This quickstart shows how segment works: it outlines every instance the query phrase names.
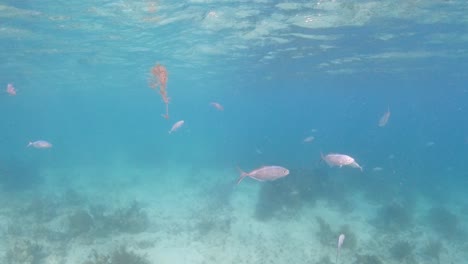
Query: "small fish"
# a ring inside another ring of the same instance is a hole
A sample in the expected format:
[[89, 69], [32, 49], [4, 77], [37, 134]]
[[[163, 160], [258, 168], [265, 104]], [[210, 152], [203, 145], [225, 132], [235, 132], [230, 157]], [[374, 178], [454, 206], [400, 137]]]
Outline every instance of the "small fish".
[[377, 172], [381, 171], [384, 169], [381, 167], [374, 167], [372, 170], [372, 171]]
[[51, 148], [52, 146], [52, 144], [46, 141], [42, 140], [37, 140], [39, 141], [29, 142], [27, 146], [28, 147], [30, 147], [31, 146], [35, 148], [42, 149]]
[[306, 137], [303, 141], [303, 143], [308, 143], [312, 142], [315, 138], [314, 136], [308, 136], [310, 137]]
[[224, 107], [220, 104], [216, 102], [211, 102], [210, 105], [211, 105], [216, 108], [216, 109], [220, 111], [224, 111]]
[[435, 145], [435, 143], [436, 142], [430, 141], [425, 144], [426, 146], [427, 147], [431, 147]]
[[263, 152], [260, 148], [256, 147], [255, 150], [255, 152], [259, 155], [263, 154]]
[[17, 95], [17, 91], [13, 85], [14, 84], [8, 83], [7, 85], [6, 92], [11, 96], [15, 96]]
[[345, 239], [345, 235], [344, 234], [340, 234], [338, 240], [337, 249], [336, 260], [336, 264], [338, 264], [338, 260], [340, 253], [342, 245]]
[[237, 182], [237, 184], [238, 184], [247, 176], [259, 181], [273, 181], [280, 178], [287, 176], [289, 174], [289, 170], [283, 167], [279, 166], [264, 166], [257, 169], [251, 171], [247, 173], [238, 168], [241, 174]]
[[388, 107], [387, 112], [385, 112], [379, 120], [378, 125], [380, 127], [384, 127], [388, 123], [391, 113], [389, 108]]
[[332, 153], [333, 154], [328, 154], [324, 156], [321, 154], [323, 160], [331, 167], [337, 166], [341, 168], [343, 166], [349, 166], [354, 168], [358, 168], [362, 171], [364, 170], [363, 169], [353, 158], [349, 156], [344, 154], [340, 154]]
[[176, 131], [184, 124], [184, 120], [179, 120], [181, 121], [176, 122], [172, 127], [170, 131], [167, 133], [171, 134], [171, 133]]

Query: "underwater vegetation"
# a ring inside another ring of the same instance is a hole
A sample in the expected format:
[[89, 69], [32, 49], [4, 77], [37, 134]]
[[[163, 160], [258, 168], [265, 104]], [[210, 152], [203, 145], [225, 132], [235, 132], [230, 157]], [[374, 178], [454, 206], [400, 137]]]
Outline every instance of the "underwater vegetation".
[[68, 216], [69, 230], [72, 236], [76, 236], [89, 231], [93, 228], [94, 224], [94, 221], [92, 217], [87, 211], [82, 209], [79, 209], [74, 212]]
[[0, 163], [0, 184], [4, 190], [11, 192], [12, 191], [18, 191], [27, 190], [32, 188], [38, 185], [43, 182], [43, 180], [40, 175], [37, 166], [33, 163], [26, 163], [18, 159], [10, 158], [12, 159], [2, 160]]
[[319, 226], [319, 229], [316, 234], [321, 245], [324, 246], [328, 246], [336, 248], [337, 239], [340, 234], [345, 234], [346, 238], [342, 248], [347, 248], [352, 250], [356, 249], [357, 245], [357, 237], [354, 232], [353, 233], [348, 225], [342, 225], [338, 230], [334, 231], [328, 223], [322, 218], [318, 216], [316, 220]]
[[26, 240], [19, 240], [14, 243], [13, 247], [10, 248], [6, 253], [5, 259], [7, 264], [37, 264], [41, 263], [41, 260], [47, 256], [44, 251], [43, 246], [37, 243]]
[[37, 194], [31, 200], [26, 206], [20, 209], [19, 213], [24, 216], [27, 215], [33, 217], [35, 221], [42, 222], [47, 222], [53, 219], [58, 216], [58, 212], [60, 208], [60, 205], [56, 198], [56, 197]]
[[282, 219], [288, 219], [295, 216], [303, 206], [314, 206], [317, 199], [323, 199], [333, 205], [338, 205], [338, 207], [344, 210], [344, 208], [352, 208], [346, 198], [344, 185], [335, 184], [328, 176], [326, 170], [318, 169], [311, 170], [299, 169], [292, 169], [291, 175], [280, 180], [272, 182], [263, 182], [261, 188], [256, 207], [255, 216], [259, 221], [267, 221], [274, 217]]
[[294, 216], [298, 211], [302, 205], [300, 198], [295, 194], [294, 190], [287, 186], [276, 181], [274, 182], [266, 182], [261, 186], [259, 197], [256, 205], [255, 214], [255, 219], [262, 221], [266, 221], [272, 219], [273, 217], [282, 218], [289, 218]]
[[231, 199], [235, 186], [230, 182], [218, 182], [212, 185], [207, 186], [207, 188], [203, 190], [203, 194], [207, 197], [206, 202], [208, 209], [212, 211], [217, 211], [231, 208]]
[[397, 241], [389, 250], [391, 257], [400, 263], [415, 263], [413, 252], [414, 250], [414, 246], [407, 241]]
[[231, 226], [231, 220], [230, 218], [222, 219], [209, 218], [205, 218], [198, 221], [195, 225], [195, 229], [197, 233], [198, 236], [203, 237], [207, 235], [212, 232], [220, 232], [226, 234], [230, 232]]
[[93, 232], [93, 235], [102, 236], [108, 235], [114, 232], [131, 233], [137, 233], [145, 231], [149, 225], [149, 219], [147, 214], [136, 201], [134, 202], [127, 207], [120, 207], [110, 212], [106, 212], [106, 208], [102, 206], [92, 206], [89, 210], [77, 209], [68, 216], [68, 230], [72, 236], [77, 236], [88, 233]]
[[336, 233], [332, 231], [331, 226], [322, 218], [318, 216], [317, 215], [316, 220], [319, 226], [319, 230], [316, 234], [322, 246], [331, 246], [335, 244], [336, 236], [337, 238]]
[[132, 233], [137, 233], [145, 231], [149, 225], [149, 219], [147, 213], [143, 210], [141, 206], [138, 202], [134, 201], [129, 207], [122, 207], [118, 208], [112, 213], [107, 217], [107, 219], [111, 225], [121, 232]]
[[356, 235], [351, 229], [349, 225], [342, 225], [338, 230], [336, 233], [339, 234], [345, 234], [346, 238], [345, 239], [345, 243], [343, 244], [343, 248], [347, 248], [351, 250], [353, 250], [357, 248], [357, 244], [358, 240]]
[[388, 204], [384, 205], [378, 209], [376, 216], [371, 222], [374, 226], [387, 232], [393, 232], [405, 230], [412, 226], [412, 215], [411, 211], [408, 207], [401, 204], [397, 202], [393, 202]]
[[129, 250], [124, 246], [120, 246], [111, 252], [107, 254], [98, 253], [98, 252], [94, 250], [87, 261], [83, 262], [83, 264], [151, 264], [151, 262], [144, 256], [139, 255]]
[[429, 211], [427, 216], [430, 226], [438, 233], [443, 237], [448, 239], [461, 238], [465, 235], [463, 230], [461, 229], [458, 216], [453, 213], [444, 207], [432, 207]]

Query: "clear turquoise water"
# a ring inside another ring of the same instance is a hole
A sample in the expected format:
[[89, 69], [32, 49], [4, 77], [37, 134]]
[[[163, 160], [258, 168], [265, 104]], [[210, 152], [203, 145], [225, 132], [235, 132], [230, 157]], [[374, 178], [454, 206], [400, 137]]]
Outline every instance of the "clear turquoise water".
[[[160, 194], [171, 201], [171, 206], [182, 210], [168, 214], [170, 219], [187, 217], [191, 202], [177, 200], [179, 194], [193, 195], [193, 203], [200, 205], [196, 197], [203, 192], [207, 203], [220, 200], [225, 207], [244, 208], [235, 201], [247, 199], [247, 211], [234, 209], [221, 219], [266, 225], [263, 235], [275, 234], [275, 220], [296, 227], [305, 224], [298, 215], [310, 215], [309, 228], [317, 228], [316, 216], [341, 224], [315, 209], [346, 215], [341, 222], [351, 222], [360, 243], [353, 249], [346, 249], [344, 263], [365, 263], [360, 256], [373, 252], [385, 263], [438, 263], [424, 252], [427, 241], [443, 241], [442, 264], [466, 260], [468, 202], [466, 198], [468, 141], [467, 4], [463, 1], [182, 1], [4, 1], [0, 2], [0, 85], [15, 84], [17, 96], [1, 94], [0, 157], [1, 210], [4, 263], [27, 263], [7, 256], [19, 241], [33, 240], [50, 248], [35, 263], [54, 263], [50, 256], [60, 256], [60, 263], [82, 263], [70, 250], [81, 246], [84, 235], [93, 239], [83, 254], [110, 237], [99, 235], [99, 222], [90, 210], [96, 204], [95, 197], [107, 197], [104, 203], [110, 208], [121, 206], [118, 201], [139, 200], [150, 217], [149, 224], [137, 232], [152, 234], [164, 240], [164, 234], [157, 233], [152, 217], [159, 208], [153, 201]], [[249, 170], [267, 164], [283, 165], [292, 171], [287, 178], [270, 183], [261, 183], [248, 179], [238, 187], [232, 187], [238, 176], [236, 166]], [[163, 119], [164, 105], [158, 93], [149, 87], [150, 69], [158, 62], [169, 71], [170, 120]], [[362, 173], [349, 168], [329, 168], [319, 159], [321, 153], [337, 152], [351, 155], [365, 168]], [[184, 263], [215, 263], [207, 255], [213, 248], [181, 223], [182, 240], [191, 242], [181, 248], [190, 252], [197, 241], [206, 246], [205, 259], [186, 259]], [[304, 256], [295, 254], [297, 263], [319, 263], [326, 254], [333, 260], [337, 234], [333, 234], [329, 245]], [[82, 209], [92, 216], [91, 228], [77, 234], [69, 226], [69, 216]], [[124, 245], [148, 255], [151, 263], [165, 263], [165, 251], [155, 242], [154, 246], [136, 248], [132, 242]], [[413, 246], [412, 255], [399, 260], [392, 253], [392, 244], [406, 240]], [[213, 228], [236, 246], [236, 238], [249, 235], [250, 230]], [[34, 197], [42, 197], [54, 213], [39, 210], [46, 220], [30, 212]], [[49, 230], [48, 235], [33, 235], [34, 228], [12, 233], [17, 216], [21, 227], [36, 224]], [[49, 140], [54, 146], [49, 151], [25, 148], [29, 140]], [[387, 127], [379, 128], [376, 123], [389, 106], [391, 114]], [[277, 264], [284, 260], [272, 257], [276, 249], [268, 248], [258, 254]], [[64, 202], [71, 189], [86, 202], [75, 204]], [[172, 135], [167, 133], [174, 122], [184, 119], [186, 125]], [[377, 252], [369, 237], [380, 236], [377, 241], [391, 241]], [[145, 188], [154, 184], [160, 192], [148, 199]], [[319, 240], [316, 232], [300, 234], [310, 238], [310, 248]], [[208, 104], [214, 101], [221, 103], [226, 110], [218, 112]], [[394, 214], [406, 214], [413, 220], [401, 223]], [[245, 256], [235, 260], [242, 263], [262, 263]], [[215, 261], [230, 264], [231, 259], [217, 256]], [[307, 144], [302, 142], [307, 136], [315, 136], [314, 142]], [[58, 241], [67, 241], [65, 249], [57, 250]], [[50, 239], [52, 232], [59, 232], [62, 238]], [[128, 234], [117, 228], [112, 235]], [[197, 227], [220, 226], [209, 222]], [[359, 204], [369, 204], [370, 210], [360, 208]], [[397, 237], [388, 238], [396, 230]]]

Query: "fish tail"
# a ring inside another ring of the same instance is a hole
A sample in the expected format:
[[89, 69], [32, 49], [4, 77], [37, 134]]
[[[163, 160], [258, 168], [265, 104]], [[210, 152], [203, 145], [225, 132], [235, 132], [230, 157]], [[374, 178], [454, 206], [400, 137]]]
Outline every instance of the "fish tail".
[[360, 169], [361, 172], [363, 172], [363, 167], [361, 166], [357, 163], [356, 162], [356, 166], [359, 170]]
[[249, 175], [249, 174], [245, 172], [241, 169], [239, 168], [241, 167], [237, 166], [238, 172], [239, 170], [240, 175], [236, 183], [237, 184], [239, 184], [245, 177]]
[[34, 144], [31, 142], [30, 141], [26, 147], [29, 147]]
[[[320, 151], [321, 159], [321, 160], [326, 162], [326, 160], [325, 156], [322, 151]], [[328, 162], [327, 163], [328, 165]]]

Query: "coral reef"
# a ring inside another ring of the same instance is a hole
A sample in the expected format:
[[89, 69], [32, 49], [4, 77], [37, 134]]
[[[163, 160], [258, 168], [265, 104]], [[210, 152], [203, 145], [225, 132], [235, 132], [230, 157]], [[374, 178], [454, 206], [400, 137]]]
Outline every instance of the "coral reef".
[[391, 257], [400, 263], [415, 263], [413, 254], [414, 246], [407, 241], [398, 241], [391, 247], [389, 252], [390, 252]]
[[112, 251], [110, 254], [100, 254], [96, 251], [94, 249], [92, 253], [89, 257], [89, 259], [82, 264], [150, 264], [149, 260], [145, 256], [141, 256], [129, 250], [126, 247], [122, 246]]
[[39, 264], [44, 257], [45, 259], [46, 255], [42, 245], [28, 240], [23, 240], [15, 242], [13, 247], [8, 250], [5, 257], [6, 263], [11, 264]]

